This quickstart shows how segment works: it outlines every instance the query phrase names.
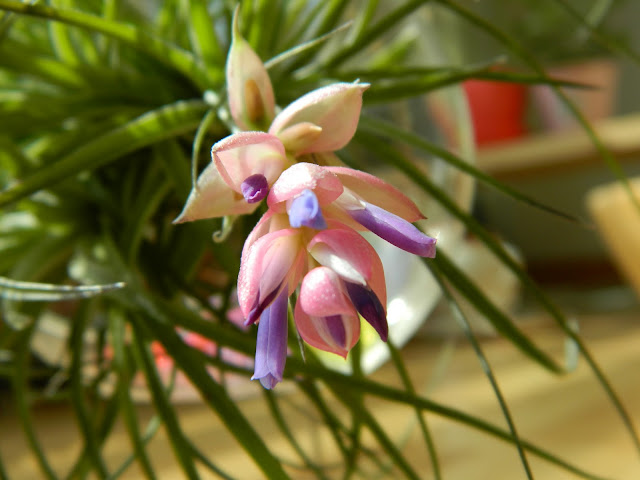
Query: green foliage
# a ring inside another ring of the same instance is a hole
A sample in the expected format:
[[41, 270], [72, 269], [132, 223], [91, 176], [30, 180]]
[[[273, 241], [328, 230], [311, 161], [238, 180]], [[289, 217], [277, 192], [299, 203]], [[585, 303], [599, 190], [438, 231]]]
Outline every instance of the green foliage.
[[[223, 347], [251, 357], [255, 349], [255, 331], [243, 331], [227, 321], [243, 242], [257, 220], [257, 215], [237, 219], [225, 242], [213, 243], [211, 234], [225, 227], [217, 219], [177, 227], [172, 224], [188, 194], [194, 174], [208, 162], [209, 146], [229, 133], [224, 76], [231, 18], [237, 2], [230, 0], [172, 0], [156, 1], [78, 0], [38, 1], [0, 0], [0, 264], [0, 354], [0, 376], [8, 380], [16, 413], [44, 478], [79, 477], [118, 478], [135, 460], [147, 479], [157, 475], [145, 448], [161, 425], [168, 432], [175, 459], [187, 478], [197, 478], [201, 467], [222, 478], [234, 478], [195, 446], [179, 422], [171, 398], [173, 383], [161, 377], [152, 350], [161, 345], [178, 370], [194, 384], [202, 399], [267, 478], [288, 478], [292, 471], [234, 399], [223, 377], [211, 375], [211, 369], [251, 377], [245, 366], [228, 364], [222, 356], [210, 357], [184, 343], [179, 331], [195, 332]], [[532, 56], [499, 30], [449, 1], [408, 0], [403, 2], [294, 0], [246, 1], [240, 5], [240, 29], [268, 66], [281, 107], [312, 89], [340, 79], [373, 82], [364, 98], [368, 113], [354, 142], [405, 175], [480, 239], [504, 262], [579, 347], [637, 443], [631, 421], [598, 366], [563, 315], [482, 226], [422, 172], [421, 161], [444, 161], [520, 202], [575, 220], [515, 191], [473, 168], [466, 159], [419, 135], [375, 118], [381, 108], [474, 78], [567, 86], [546, 76]], [[389, 347], [403, 386], [397, 389], [366, 378], [359, 367], [360, 349], [353, 350], [353, 374], [333, 372], [308, 351], [305, 358], [294, 348], [285, 374], [328, 430], [341, 456], [344, 479], [360, 475], [362, 458], [407, 478], [419, 478], [399, 444], [386, 433], [365, 400], [379, 398], [414, 408], [436, 479], [441, 476], [435, 439], [430, 434], [425, 413], [442, 416], [512, 443], [530, 475], [526, 454], [533, 454], [584, 478], [599, 478], [518, 437], [490, 367], [463, 317], [461, 326], [476, 349], [508, 422], [507, 430], [428, 399], [414, 390], [398, 349]], [[459, 67], [410, 63], [417, 49], [416, 37], [404, 36], [416, 14], [439, 4], [502, 42], [531, 67], [532, 73], [493, 73], [487, 65]], [[40, 442], [30, 407], [47, 399], [38, 386], [44, 383], [73, 406], [84, 446], [70, 472], [56, 472]], [[427, 263], [445, 289], [455, 288], [528, 358], [551, 372], [563, 370], [482, 293], [445, 255]], [[38, 356], [28, 348], [35, 333], [54, 311], [69, 328], [70, 362], [38, 369]], [[295, 437], [288, 424], [284, 397], [267, 391], [264, 398], [279, 429], [296, 453], [301, 465], [318, 478], [331, 477]], [[121, 465], [107, 465], [101, 450], [116, 420], [122, 420], [134, 453]], [[137, 376], [145, 379], [156, 415], [142, 431], [130, 389]], [[82, 367], [86, 358], [92, 358], [98, 373], [86, 379]], [[363, 431], [371, 434], [383, 458], [363, 442]], [[333, 404], [342, 404], [348, 419], [334, 412]], [[69, 379], [60, 386], [51, 386], [56, 375]], [[405, 157], [405, 146], [419, 152], [418, 156]], [[88, 331], [97, 337], [95, 344], [84, 342]], [[359, 161], [357, 166], [372, 170], [376, 164]], [[107, 394], [102, 387], [108, 378], [113, 387]], [[8, 476], [0, 460], [0, 479]]]

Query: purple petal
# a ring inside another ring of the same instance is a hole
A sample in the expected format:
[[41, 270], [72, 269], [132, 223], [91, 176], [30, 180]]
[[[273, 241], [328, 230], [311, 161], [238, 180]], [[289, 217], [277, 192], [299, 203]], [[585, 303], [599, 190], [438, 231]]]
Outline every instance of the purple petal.
[[260, 174], [255, 174], [246, 178], [241, 185], [241, 191], [245, 199], [249, 203], [256, 203], [261, 201], [268, 195], [269, 189], [268, 181], [264, 175]]
[[378, 333], [383, 341], [387, 341], [388, 335], [388, 327], [385, 310], [377, 296], [368, 286], [364, 286], [350, 282], [344, 281], [347, 293], [357, 311]]
[[305, 226], [319, 230], [327, 229], [327, 224], [323, 217], [316, 195], [310, 189], [305, 189], [297, 197], [293, 199], [288, 210], [289, 220], [290, 225], [295, 228]]
[[287, 337], [288, 333], [287, 322], [287, 315], [288, 297], [285, 289], [276, 299], [262, 314], [258, 327], [254, 374], [251, 380], [258, 379], [265, 389], [272, 389], [277, 383], [282, 382], [287, 353]]
[[329, 332], [335, 343], [343, 348], [348, 348], [346, 344], [346, 332], [343, 320], [341, 315], [332, 315], [324, 318]]
[[369, 203], [364, 203], [365, 208], [361, 209], [347, 210], [348, 214], [356, 221], [373, 233], [392, 244], [410, 253], [424, 257], [435, 257], [435, 253], [436, 239], [425, 234], [412, 224], [401, 218], [381, 208]]
[[245, 325], [249, 325], [253, 324], [258, 321], [274, 300], [277, 300], [279, 294], [283, 291], [281, 283], [279, 286], [267, 294], [265, 296], [261, 303], [260, 298], [262, 293], [259, 292], [251, 309], [244, 323]]

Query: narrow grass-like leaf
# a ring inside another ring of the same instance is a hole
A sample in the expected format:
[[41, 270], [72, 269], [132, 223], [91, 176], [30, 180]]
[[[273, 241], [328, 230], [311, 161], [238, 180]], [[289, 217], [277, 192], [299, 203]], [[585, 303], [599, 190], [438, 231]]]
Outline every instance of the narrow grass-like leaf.
[[213, 110], [209, 110], [203, 118], [199, 125], [193, 140], [191, 162], [191, 178], [192, 188], [195, 189], [197, 184], [197, 178], [198, 166], [202, 144], [204, 140], [205, 136], [212, 125], [217, 118], [216, 112]]
[[[73, 44], [68, 26], [57, 22], [52, 22], [47, 26], [49, 27], [51, 42], [52, 46], [57, 58], [63, 63], [71, 65], [76, 65], [81, 62]], [[54, 6], [57, 7], [70, 7], [68, 0], [58, 0]]]
[[402, 454], [400, 450], [389, 437], [368, 409], [362, 409], [351, 395], [362, 393], [355, 390], [345, 391], [345, 389], [335, 387], [335, 385], [327, 384], [333, 390], [336, 397], [344, 405], [354, 414], [359, 416], [370, 432], [376, 439], [385, 452], [406, 478], [413, 480], [419, 480], [420, 477]]
[[307, 468], [315, 474], [315, 478], [327, 480], [328, 478], [324, 473], [321, 468], [316, 465], [309, 457], [304, 450], [291, 431], [282, 412], [275, 394], [267, 389], [263, 390], [263, 394], [272, 417], [281, 432]]
[[[477, 356], [482, 369], [490, 383], [502, 411], [522, 463], [526, 475], [529, 480], [533, 480], [533, 475], [514, 422], [504, 397], [500, 389], [487, 358], [486, 358], [466, 317], [446, 284], [444, 272], [436, 262], [425, 262], [425, 263], [435, 278], [449, 305], [451, 311], [455, 317]], [[438, 257], [442, 256], [442, 252], [438, 252]]]
[[[570, 338], [576, 342], [589, 365], [611, 401], [628, 431], [635, 445], [637, 451], [640, 455], [640, 437], [629, 414], [599, 366], [587, 349], [583, 341], [570, 327], [565, 318], [536, 285], [527, 276], [522, 276], [526, 285], [534, 294], [544, 308], [550, 312], [554, 320]], [[472, 24], [482, 29], [515, 53], [538, 73], [544, 74], [544, 70], [536, 59], [516, 42], [494, 26], [463, 7], [450, 0], [436, 0], [467, 20]], [[622, 183], [635, 207], [640, 211], [640, 201], [631, 189], [628, 179], [618, 163], [600, 140], [589, 123], [568, 98], [559, 88], [553, 87], [556, 93], [583, 128], [600, 154], [605, 160], [610, 169]], [[510, 265], [512, 261], [506, 260], [505, 264]]]
[[112, 290], [122, 288], [125, 284], [121, 282], [111, 284], [78, 286], [58, 285], [34, 282], [19, 281], [0, 276], [0, 298], [22, 301], [59, 301], [84, 298], [102, 294]]
[[[61, 9], [41, 4], [28, 4], [15, 0], [0, 0], [0, 9], [66, 23], [107, 35], [148, 54], [166, 65], [173, 68], [192, 80], [203, 90], [210, 86], [210, 81], [202, 65], [188, 52], [159, 38], [154, 36], [135, 26], [110, 20], [76, 10]], [[223, 82], [222, 72], [214, 81]]]
[[154, 358], [144, 341], [137, 323], [133, 323], [134, 331], [134, 348], [137, 358], [141, 365], [156, 408], [165, 425], [170, 442], [175, 455], [186, 477], [191, 480], [195, 480], [199, 478], [187, 440], [175, 414], [175, 410], [172, 406], [159, 377], [156, 367], [154, 363]]
[[4, 460], [3, 462], [2, 457], [0, 454], [0, 480], [9, 480], [9, 478], [6, 470], [4, 466]]
[[[303, 392], [319, 413], [324, 425], [328, 428], [331, 435], [347, 466], [353, 460], [352, 455], [352, 450], [349, 450], [340, 432], [342, 428], [346, 429], [327, 404], [318, 388], [313, 380], [303, 380], [296, 383], [299, 389]], [[347, 478], [348, 471], [347, 471], [344, 478]]]
[[[570, 113], [583, 129], [610, 170], [623, 185], [631, 201], [640, 213], [640, 199], [633, 193], [627, 177], [619, 163], [602, 142], [585, 116], [561, 89], [555, 85], [551, 85], [556, 95], [568, 109]], [[544, 68], [531, 53], [526, 50], [515, 40], [493, 25], [462, 6], [450, 0], [436, 0], [475, 26], [483, 30], [512, 51], [517, 55], [538, 74], [545, 75]], [[634, 430], [633, 435], [637, 450], [640, 455], [640, 438]], [[617, 405], [621, 406], [618, 400]]]
[[11, 378], [17, 414], [30, 449], [34, 456], [42, 475], [49, 480], [57, 480], [57, 475], [49, 463], [45, 453], [37, 437], [36, 431], [30, 411], [30, 403], [28, 397], [27, 385], [29, 374], [30, 340], [36, 325], [35, 323], [20, 332], [17, 342], [15, 353], [15, 361], [12, 378]]
[[[366, 378], [358, 378], [333, 371], [321, 366], [310, 363], [304, 363], [299, 359], [289, 357], [285, 372], [287, 376], [301, 375], [309, 379], [321, 380], [333, 389], [361, 391], [360, 392], [396, 403], [407, 405], [424, 410], [465, 425], [511, 443], [513, 439], [511, 433], [479, 418], [423, 397], [418, 396], [404, 390], [397, 389]], [[563, 460], [549, 452], [525, 440], [520, 441], [525, 450], [567, 471], [586, 479], [593, 480], [606, 480], [606, 478], [586, 472], [582, 469]]]
[[84, 170], [93, 169], [115, 160], [128, 153], [157, 142], [195, 129], [207, 108], [203, 101], [180, 101], [147, 113], [115, 129], [89, 141], [65, 157], [49, 166], [37, 171], [25, 180], [0, 193], [0, 207], [24, 197], [42, 188], [50, 186]]
[[321, 36], [295, 46], [267, 60], [264, 64], [267, 69], [271, 69], [280, 64], [306, 51], [316, 49], [336, 34], [350, 27], [352, 22], [347, 22], [341, 25], [327, 33]]
[[145, 445], [139, 430], [136, 409], [132, 401], [130, 394], [130, 384], [135, 370], [132, 370], [126, 354], [124, 337], [125, 333], [125, 323], [122, 313], [114, 310], [109, 312], [109, 328], [111, 343], [113, 350], [113, 360], [114, 364], [118, 370], [118, 379], [116, 387], [118, 399], [123, 420], [134, 451], [134, 455], [147, 479], [152, 480], [156, 478], [154, 471], [145, 449]]
[[[434, 442], [423, 414], [419, 409], [416, 409], [416, 417], [419, 424], [422, 435], [425, 442], [432, 466], [434, 479], [438, 480], [442, 479], [438, 457]], [[391, 359], [397, 370], [406, 391], [414, 395], [416, 392], [400, 353], [391, 340], [387, 340], [387, 346], [390, 352]]]
[[[562, 368], [551, 358], [541, 350], [505, 315], [474, 286], [460, 270], [451, 263], [446, 261], [445, 256], [439, 254], [435, 261], [440, 262], [447, 271], [447, 275], [451, 275], [455, 278], [450, 278], [477, 308], [484, 313], [496, 330], [509, 339], [524, 353], [542, 366], [553, 372], [562, 372]], [[525, 275], [521, 268], [515, 263], [498, 243], [469, 215], [461, 210], [442, 190], [437, 187], [416, 167], [397, 150], [391, 147], [385, 142], [372, 135], [361, 136], [367, 143], [368, 147], [380, 153], [385, 162], [395, 166], [409, 177], [426, 192], [436, 199], [441, 205], [461, 221], [470, 230], [481, 238], [489, 247], [489, 241], [494, 246], [492, 250], [506, 263], [503, 256], [509, 259], [509, 263], [519, 276]]]
[[[194, 361], [193, 355], [189, 355], [189, 350], [179, 338], [175, 332], [165, 324], [161, 324], [156, 321], [152, 327], [141, 324], [136, 324], [136, 330], [151, 328], [155, 337], [159, 340], [176, 363], [200, 392], [204, 401], [214, 410], [225, 425], [268, 478], [288, 478], [280, 463], [269, 451], [261, 438], [236, 405], [229, 397], [227, 392], [216, 382], [212, 378], [202, 362]], [[154, 318], [162, 314], [154, 308]]]
[[232, 477], [223, 471], [212, 462], [202, 451], [195, 447], [191, 441], [187, 439], [192, 452], [193, 456], [199, 461], [209, 470], [218, 477], [224, 480], [234, 480], [234, 477]]
[[340, 50], [327, 61], [326, 65], [333, 68], [338, 66], [352, 56], [364, 50], [370, 44], [380, 38], [379, 37], [392, 28], [422, 5], [429, 2], [431, 0], [408, 0], [405, 4], [398, 7], [386, 15], [371, 26], [357, 38], [355, 42]]
[[15, 42], [12, 46], [0, 45], [0, 54], [2, 57], [2, 63], [0, 68], [30, 75], [54, 84], [74, 88], [83, 88], [85, 85], [85, 79], [81, 73], [76, 69], [69, 65], [52, 58], [38, 55], [30, 55], [27, 57], [17, 49]]
[[504, 183], [497, 180], [476, 168], [470, 163], [464, 160], [453, 153], [418, 135], [405, 129], [398, 127], [390, 122], [364, 116], [360, 120], [359, 125], [363, 131], [368, 131], [376, 135], [385, 137], [390, 140], [403, 142], [410, 146], [436, 156], [442, 160], [502, 193], [534, 208], [540, 209], [570, 222], [586, 226], [582, 220], [548, 205], [541, 203]]
[[224, 65], [224, 55], [214, 28], [214, 23], [208, 11], [208, 2], [205, 0], [188, 0], [187, 4], [189, 35], [193, 49], [202, 60], [211, 79], [215, 81], [222, 65]]
[[[295, 38], [317, 38], [322, 36], [335, 29], [344, 9], [348, 6], [349, 2], [338, 0], [330, 0], [323, 2], [319, 2], [323, 9], [314, 14], [305, 30], [299, 30], [300, 34]], [[307, 63], [309, 63], [314, 54], [313, 50], [307, 50], [297, 57], [294, 62], [290, 65], [292, 71]]]
[[86, 332], [89, 322], [90, 310], [86, 302], [79, 309], [72, 323], [72, 328], [70, 337], [71, 365], [69, 371], [71, 390], [70, 398], [73, 405], [75, 415], [84, 440], [84, 450], [98, 477], [105, 479], [110, 475], [100, 453], [97, 435], [89, 413], [92, 409], [86, 404], [82, 368], [84, 364], [85, 350], [84, 342]]
[[[640, 54], [628, 45], [601, 33], [598, 28], [597, 24], [601, 17], [605, 12], [599, 12], [592, 20], [584, 16], [569, 3], [565, 0], [553, 0], [558, 4], [588, 32], [594, 41], [606, 48], [611, 52], [619, 53], [624, 55], [640, 66]], [[616, 0], [608, 0], [609, 5], [604, 8], [610, 8], [612, 3]], [[600, 2], [595, 2], [592, 8], [596, 8]]]

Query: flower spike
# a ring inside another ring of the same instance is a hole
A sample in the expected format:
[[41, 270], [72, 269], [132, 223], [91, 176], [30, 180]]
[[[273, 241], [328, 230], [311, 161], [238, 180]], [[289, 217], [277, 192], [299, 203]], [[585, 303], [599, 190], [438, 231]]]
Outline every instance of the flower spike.
[[237, 7], [233, 17], [232, 40], [226, 64], [226, 74], [227, 92], [231, 114], [234, 121], [241, 130], [256, 130], [266, 129], [273, 119], [275, 110], [275, 100], [272, 85], [268, 74], [261, 60], [248, 43], [240, 34], [238, 23], [238, 9]]

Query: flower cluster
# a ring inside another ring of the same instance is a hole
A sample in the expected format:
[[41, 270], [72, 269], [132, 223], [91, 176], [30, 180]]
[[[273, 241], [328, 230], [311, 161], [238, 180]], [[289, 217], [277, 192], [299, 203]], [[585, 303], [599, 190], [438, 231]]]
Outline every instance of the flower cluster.
[[333, 152], [345, 146], [355, 133], [367, 83], [337, 83], [312, 91], [292, 103], [277, 114], [272, 86], [267, 71], [257, 55], [240, 35], [234, 20], [233, 37], [226, 68], [228, 98], [231, 115], [239, 130], [212, 146], [212, 163], [203, 170], [176, 223], [214, 217], [252, 213], [266, 197], [267, 210], [244, 243], [238, 282], [238, 300], [247, 325], [258, 323], [254, 379], [259, 379], [265, 388], [272, 388], [282, 380], [287, 351], [289, 297], [298, 291], [294, 314], [295, 326], [301, 338], [311, 346], [346, 357], [360, 336], [360, 316], [374, 327], [382, 340], [387, 341], [386, 290], [383, 268], [377, 253], [359, 232], [370, 231], [394, 245], [416, 255], [431, 257], [435, 255], [435, 239], [426, 235], [412, 224], [423, 217], [414, 203], [398, 190], [373, 175], [341, 166], [322, 166], [309, 162], [320, 157], [326, 165], [339, 165]]

